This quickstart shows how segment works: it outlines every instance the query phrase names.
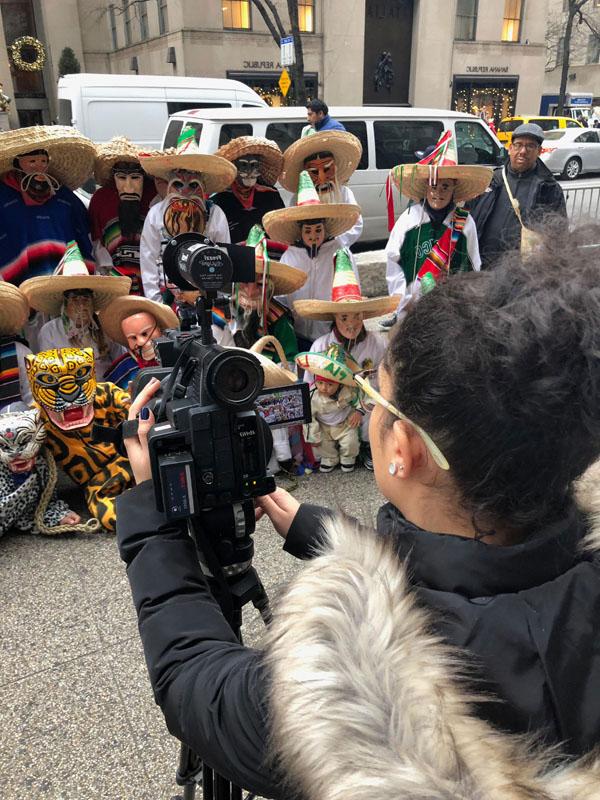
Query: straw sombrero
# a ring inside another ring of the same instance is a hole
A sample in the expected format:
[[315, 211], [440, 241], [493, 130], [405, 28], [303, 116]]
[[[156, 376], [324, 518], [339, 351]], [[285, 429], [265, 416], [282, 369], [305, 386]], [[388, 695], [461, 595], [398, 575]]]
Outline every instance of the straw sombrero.
[[90, 274], [80, 252], [77, 242], [69, 242], [66, 250], [53, 275], [37, 277], [26, 280], [20, 287], [31, 307], [52, 317], [60, 316], [65, 291], [76, 289], [89, 289], [93, 291], [94, 310], [99, 311], [111, 302], [115, 297], [128, 294], [132, 281], [125, 277], [116, 277]]
[[177, 169], [202, 173], [205, 189], [207, 194], [217, 193], [229, 187], [236, 177], [237, 173], [236, 167], [228, 160], [219, 156], [201, 153], [196, 142], [194, 128], [188, 127], [183, 129], [178, 139], [176, 148], [171, 152], [164, 152], [156, 154], [146, 153], [139, 153], [140, 163], [146, 173], [154, 177], [167, 179], [170, 172]]
[[4, 281], [0, 281], [0, 335], [11, 335], [15, 334], [21, 330], [28, 319], [29, 311], [29, 305], [25, 296], [20, 289], [13, 285]]
[[[259, 360], [263, 369], [264, 379], [264, 388], [271, 388], [293, 384], [298, 381], [297, 375], [289, 369], [281, 365], [287, 364], [286, 357], [281, 344], [277, 338], [270, 335], [266, 335], [257, 340], [252, 346], [250, 350]], [[278, 365], [262, 353], [266, 346], [272, 347], [276, 350], [280, 360]]]
[[455, 143], [451, 131], [446, 131], [432, 150], [420, 161], [414, 164], [396, 166], [390, 170], [390, 178], [401, 193], [413, 200], [420, 202], [426, 197], [428, 187], [435, 184], [441, 179], [453, 179], [457, 181], [454, 193], [454, 202], [464, 202], [482, 194], [489, 185], [494, 171], [491, 167], [469, 165], [459, 165]]
[[92, 174], [96, 152], [94, 144], [86, 137], [73, 128], [64, 126], [33, 126], [9, 131], [0, 132], [0, 177], [12, 170], [14, 158], [35, 150], [42, 149], [47, 151], [49, 156], [48, 173], [70, 189], [76, 189], [85, 183]]
[[110, 180], [112, 176], [112, 170], [115, 165], [120, 162], [126, 162], [140, 165], [139, 155], [140, 151], [138, 147], [125, 137], [119, 136], [97, 147], [97, 153], [94, 166], [94, 174], [96, 182], [101, 185], [106, 185]]
[[288, 244], [293, 244], [300, 239], [301, 233], [300, 226], [303, 221], [317, 220], [321, 219], [325, 220], [325, 226], [328, 235], [333, 238], [349, 230], [357, 221], [361, 212], [360, 206], [348, 203], [321, 203], [316, 190], [309, 175], [306, 171], [301, 171], [297, 187], [297, 205], [268, 212], [263, 218], [263, 226], [271, 239]]
[[263, 183], [273, 186], [281, 173], [283, 166], [283, 155], [277, 143], [264, 137], [246, 136], [241, 136], [233, 139], [218, 149], [215, 154], [232, 162], [244, 156], [253, 155], [260, 157], [260, 173]]
[[[304, 285], [308, 277], [303, 271], [278, 261], [268, 259], [268, 267], [267, 271], [268, 277], [273, 283], [273, 294], [278, 296], [292, 294]], [[265, 250], [268, 246], [264, 230], [258, 225], [254, 225], [247, 236], [246, 246], [255, 248], [255, 282], [261, 283], [265, 270]]]
[[328, 152], [332, 153], [336, 166], [336, 177], [340, 185], [346, 183], [357, 167], [362, 155], [362, 146], [360, 141], [357, 137], [350, 133], [337, 130], [330, 130], [313, 134], [299, 139], [290, 145], [284, 152], [283, 174], [279, 177], [281, 185], [290, 192], [296, 191], [300, 173], [305, 169], [304, 164], [307, 159], [317, 153]]
[[401, 297], [396, 295], [386, 297], [366, 298], [362, 296], [360, 284], [355, 274], [347, 250], [341, 249], [336, 252], [334, 260], [334, 277], [331, 301], [311, 299], [298, 300], [294, 302], [294, 309], [298, 315], [306, 319], [319, 320], [333, 320], [336, 314], [347, 312], [354, 313], [362, 313], [365, 319], [391, 313], [397, 309]]
[[147, 312], [155, 318], [161, 331], [179, 328], [179, 319], [170, 306], [139, 296], [128, 295], [116, 297], [100, 311], [99, 318], [101, 326], [105, 334], [112, 340], [128, 348], [127, 340], [122, 331], [121, 326], [122, 321], [128, 317], [141, 312]]
[[339, 344], [332, 342], [325, 352], [304, 352], [296, 355], [296, 364], [316, 377], [350, 386], [355, 386], [354, 373], [361, 371], [361, 367]]

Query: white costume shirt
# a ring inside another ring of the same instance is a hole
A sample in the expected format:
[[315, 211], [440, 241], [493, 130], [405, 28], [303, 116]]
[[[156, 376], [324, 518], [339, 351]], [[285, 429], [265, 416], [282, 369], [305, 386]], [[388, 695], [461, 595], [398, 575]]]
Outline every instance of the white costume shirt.
[[[69, 348], [76, 347], [72, 341], [68, 339], [63, 320], [60, 316], [51, 320], [44, 325], [40, 331], [38, 339], [38, 345], [41, 351], [57, 348]], [[104, 379], [104, 375], [115, 359], [127, 351], [119, 344], [107, 339], [108, 353], [107, 357], [100, 357], [96, 345], [93, 346], [95, 364], [96, 380], [100, 382]]]
[[[308, 277], [306, 283], [294, 293], [276, 298], [293, 311], [293, 302], [303, 299], [331, 300], [334, 275], [334, 255], [342, 246], [339, 237], [322, 244], [318, 252], [316, 258], [312, 259], [308, 251], [303, 247], [290, 246], [281, 257], [281, 264], [287, 264], [303, 271]], [[330, 330], [330, 322], [303, 319], [294, 313], [294, 327], [297, 334], [312, 341]], [[357, 281], [359, 280], [358, 272], [354, 256], [348, 251], [349, 255]]]
[[[400, 216], [393, 227], [385, 249], [386, 261], [386, 278], [389, 295], [400, 295], [401, 299], [398, 308], [398, 314], [402, 319], [404, 310], [412, 298], [417, 299], [420, 295], [420, 284], [413, 282], [407, 286], [405, 275], [400, 263], [400, 252], [407, 232], [423, 224], [430, 222], [430, 217], [422, 204], [414, 204], [405, 210]], [[473, 267], [474, 271], [481, 271], [481, 260], [475, 222], [469, 213], [462, 232], [466, 240], [468, 254]], [[444, 220], [445, 227], [450, 227], [454, 209], [453, 207]]]
[[[351, 229], [338, 236], [337, 239], [341, 244], [340, 246], [349, 248], [353, 244], [360, 238], [363, 228], [363, 219], [360, 215], [357, 221]], [[347, 185], [340, 186], [340, 199], [333, 202], [357, 204], [354, 194]], [[297, 206], [297, 194], [294, 194], [290, 201], [290, 206]]]
[[[141, 276], [145, 297], [162, 303], [162, 296], [160, 290], [164, 285], [164, 276], [161, 259], [163, 248], [170, 238], [164, 229], [163, 222], [164, 213], [169, 201], [168, 197], [151, 207], [145, 219], [142, 231], [140, 245], [140, 264]], [[224, 213], [218, 206], [212, 204], [209, 213], [204, 235], [217, 243], [230, 243], [230, 235], [228, 223]]]

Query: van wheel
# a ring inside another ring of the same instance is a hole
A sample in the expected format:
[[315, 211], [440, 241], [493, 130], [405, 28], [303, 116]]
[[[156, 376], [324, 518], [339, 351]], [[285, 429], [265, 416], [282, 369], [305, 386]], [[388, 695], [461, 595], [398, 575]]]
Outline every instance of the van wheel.
[[567, 161], [563, 170], [562, 176], [564, 179], [571, 180], [576, 179], [580, 175], [582, 167], [580, 159], [576, 157], [572, 157]]

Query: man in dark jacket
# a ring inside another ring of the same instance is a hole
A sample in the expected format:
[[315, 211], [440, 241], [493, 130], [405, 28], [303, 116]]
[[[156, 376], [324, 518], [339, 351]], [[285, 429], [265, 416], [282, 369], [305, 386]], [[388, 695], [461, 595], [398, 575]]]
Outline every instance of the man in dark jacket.
[[471, 215], [477, 227], [482, 268], [489, 268], [505, 251], [519, 249], [521, 238], [521, 224], [511, 202], [505, 183], [505, 177], [514, 199], [518, 201], [522, 221], [525, 227], [534, 229], [550, 214], [557, 214], [566, 217], [566, 206], [562, 188], [539, 157], [545, 134], [539, 125], [529, 123], [521, 125], [515, 129], [509, 149], [509, 163], [495, 170], [490, 186], [471, 206]]

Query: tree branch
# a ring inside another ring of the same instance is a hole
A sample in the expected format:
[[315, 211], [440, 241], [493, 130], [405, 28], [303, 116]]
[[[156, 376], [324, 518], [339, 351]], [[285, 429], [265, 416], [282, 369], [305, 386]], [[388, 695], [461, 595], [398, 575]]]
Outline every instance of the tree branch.
[[253, 5], [256, 7], [263, 18], [275, 43], [279, 46], [281, 37], [274, 23], [263, 4], [262, 0], [252, 0]]
[[276, 24], [281, 36], [282, 37], [286, 36], [287, 32], [282, 22], [277, 9], [272, 0], [263, 0], [267, 5], [271, 11]]

